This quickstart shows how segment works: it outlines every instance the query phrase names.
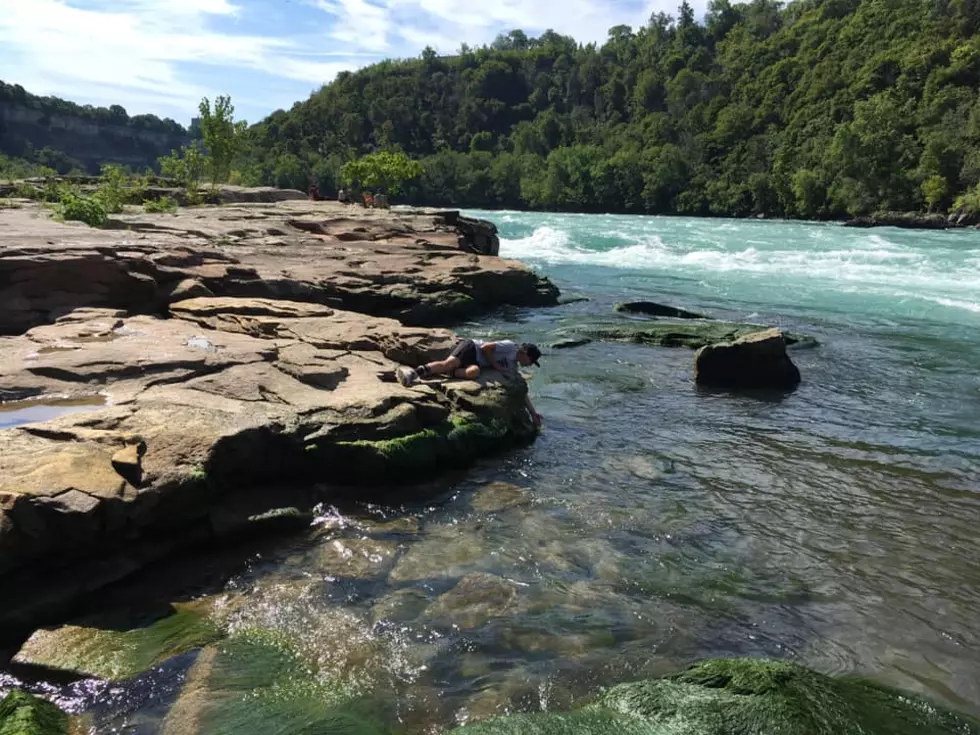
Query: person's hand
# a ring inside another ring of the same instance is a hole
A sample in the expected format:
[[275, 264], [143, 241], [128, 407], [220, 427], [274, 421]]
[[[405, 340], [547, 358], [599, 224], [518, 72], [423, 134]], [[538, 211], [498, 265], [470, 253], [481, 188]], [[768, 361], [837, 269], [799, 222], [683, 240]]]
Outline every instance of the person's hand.
[[534, 426], [539, 428], [542, 424], [544, 418], [538, 413], [532, 410], [532, 419]]

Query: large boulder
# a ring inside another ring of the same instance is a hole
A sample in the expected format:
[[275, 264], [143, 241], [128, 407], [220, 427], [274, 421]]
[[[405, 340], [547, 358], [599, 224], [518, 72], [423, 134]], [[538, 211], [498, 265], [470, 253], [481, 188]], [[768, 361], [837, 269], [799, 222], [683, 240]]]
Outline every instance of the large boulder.
[[910, 694], [858, 677], [831, 678], [793, 663], [745, 659], [709, 660], [673, 676], [611, 687], [592, 702], [573, 712], [509, 716], [452, 730], [461, 735], [683, 735], [978, 735], [980, 722], [969, 716], [958, 714]]
[[801, 379], [800, 372], [786, 352], [787, 340], [779, 329], [771, 329], [739, 337], [733, 341], [709, 345], [701, 348], [695, 355], [695, 382], [700, 385], [727, 388], [762, 388], [791, 389], [798, 385]]

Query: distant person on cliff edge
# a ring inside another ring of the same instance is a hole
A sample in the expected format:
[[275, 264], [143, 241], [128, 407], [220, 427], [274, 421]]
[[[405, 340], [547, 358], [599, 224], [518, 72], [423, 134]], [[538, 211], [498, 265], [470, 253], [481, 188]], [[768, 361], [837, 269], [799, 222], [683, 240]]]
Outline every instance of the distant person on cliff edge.
[[[510, 340], [504, 340], [493, 342], [470, 339], [464, 339], [457, 344], [450, 354], [444, 360], [431, 362], [414, 369], [404, 366], [397, 369], [396, 377], [403, 386], [409, 387], [424, 379], [441, 375], [449, 375], [463, 379], [475, 380], [481, 373], [482, 369], [492, 368], [509, 375], [516, 374], [518, 366], [527, 366], [534, 365], [540, 367], [539, 360], [541, 353], [537, 345], [529, 343], [518, 344]], [[536, 427], [541, 424], [542, 418], [535, 409], [528, 396], [526, 400], [528, 409]]]

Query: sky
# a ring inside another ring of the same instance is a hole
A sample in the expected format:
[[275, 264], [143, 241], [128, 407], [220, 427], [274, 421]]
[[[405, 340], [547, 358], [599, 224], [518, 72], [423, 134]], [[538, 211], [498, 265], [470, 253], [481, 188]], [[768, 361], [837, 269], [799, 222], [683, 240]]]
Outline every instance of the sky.
[[[674, 13], [681, 0], [359, 0], [0, 0], [0, 80], [21, 85], [30, 93], [60, 97], [83, 104], [124, 106], [130, 114], [152, 113], [188, 124], [203, 96], [231, 95], [237, 118], [255, 122], [279, 108], [287, 109], [345, 70], [351, 70], [388, 58], [416, 57], [427, 44], [443, 55], [453, 53], [464, 43], [474, 46], [491, 42], [499, 33], [519, 28], [534, 36], [549, 28], [583, 42], [604, 41], [609, 28], [621, 24], [642, 26], [654, 11]], [[700, 18], [708, 0], [690, 2]]]

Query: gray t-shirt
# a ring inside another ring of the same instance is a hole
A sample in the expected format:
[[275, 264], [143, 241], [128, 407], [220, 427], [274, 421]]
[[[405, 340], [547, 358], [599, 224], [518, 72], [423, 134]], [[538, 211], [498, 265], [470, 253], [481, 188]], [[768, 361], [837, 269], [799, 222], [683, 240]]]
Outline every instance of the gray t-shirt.
[[[517, 359], [518, 345], [514, 342], [510, 340], [495, 341], [494, 356], [496, 363], [500, 364], [504, 369], [512, 371], [517, 369]], [[478, 363], [481, 368], [497, 368], [496, 364], [489, 362], [483, 352], [482, 347], [489, 341], [473, 340], [477, 348], [477, 355]]]

